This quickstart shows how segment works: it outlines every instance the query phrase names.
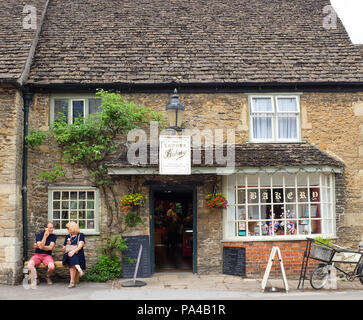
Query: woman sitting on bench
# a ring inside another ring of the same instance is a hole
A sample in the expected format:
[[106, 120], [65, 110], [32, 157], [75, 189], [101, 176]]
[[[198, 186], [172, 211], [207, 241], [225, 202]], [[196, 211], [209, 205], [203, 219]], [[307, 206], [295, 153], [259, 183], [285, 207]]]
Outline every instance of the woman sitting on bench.
[[86, 267], [85, 258], [83, 247], [85, 243], [85, 238], [83, 233], [80, 233], [79, 225], [75, 222], [69, 222], [66, 226], [68, 230], [69, 234], [65, 238], [64, 244], [62, 248], [63, 254], [64, 252], [62, 263], [64, 265], [68, 264], [70, 269], [70, 283], [67, 288], [71, 288], [75, 287], [75, 280], [76, 272], [78, 271], [81, 278], [83, 275]]

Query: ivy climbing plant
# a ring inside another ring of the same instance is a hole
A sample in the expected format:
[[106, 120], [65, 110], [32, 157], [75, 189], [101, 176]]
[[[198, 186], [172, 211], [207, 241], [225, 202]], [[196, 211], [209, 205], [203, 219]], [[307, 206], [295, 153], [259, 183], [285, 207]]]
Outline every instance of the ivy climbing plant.
[[[49, 143], [55, 142], [59, 147], [62, 153], [64, 159], [68, 164], [76, 166], [80, 165], [87, 169], [94, 184], [98, 186], [102, 194], [108, 213], [108, 233], [116, 217], [118, 228], [118, 233], [122, 233], [122, 220], [120, 216], [119, 199], [117, 199], [114, 189], [114, 182], [108, 173], [108, 169], [105, 165], [106, 161], [118, 147], [123, 136], [133, 129], [139, 128], [143, 125], [152, 121], [157, 121], [163, 128], [164, 124], [161, 113], [154, 112], [152, 109], [135, 103], [121, 96], [120, 94], [103, 90], [98, 90], [96, 94], [102, 99], [102, 103], [100, 107], [100, 112], [84, 117], [80, 117], [75, 119], [72, 124], [68, 123], [66, 117], [60, 113], [60, 118], [51, 125], [49, 132], [31, 130], [28, 137], [26, 137], [27, 146], [30, 148], [35, 148], [44, 142], [45, 139], [50, 139]], [[43, 172], [37, 176], [47, 182], [54, 182], [58, 176], [64, 176], [65, 172], [59, 164], [50, 172]], [[110, 238], [110, 233], [106, 236]]]

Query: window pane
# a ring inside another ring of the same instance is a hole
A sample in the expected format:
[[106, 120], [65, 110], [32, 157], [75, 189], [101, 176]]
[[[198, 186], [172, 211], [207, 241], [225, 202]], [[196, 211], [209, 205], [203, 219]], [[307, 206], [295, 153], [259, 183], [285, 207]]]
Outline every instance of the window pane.
[[94, 211], [88, 211], [87, 214], [87, 219], [94, 219]]
[[260, 236], [261, 234], [260, 227], [260, 223], [258, 222], [249, 222], [248, 224], [248, 228], [249, 232], [248, 230], [250, 236]]
[[245, 189], [238, 189], [237, 192], [238, 200], [238, 204], [245, 204], [246, 200], [246, 194]]
[[310, 188], [310, 201], [313, 202], [319, 202], [320, 200], [320, 189], [318, 188]]
[[295, 219], [297, 218], [296, 211], [296, 205], [294, 204], [290, 205], [286, 205], [286, 218], [291, 219]]
[[72, 105], [73, 121], [77, 118], [80, 117], [84, 117], [84, 101], [82, 100], [74, 100], [76, 101], [72, 101]]
[[273, 111], [272, 100], [271, 98], [252, 98], [252, 112], [269, 112]]
[[260, 192], [260, 203], [271, 203], [271, 189], [261, 189]]
[[297, 99], [295, 98], [277, 98], [277, 102], [278, 112], [298, 112], [297, 101]]
[[295, 116], [294, 118], [288, 117], [279, 117], [278, 120], [278, 135], [279, 139], [297, 139], [297, 119]]
[[94, 221], [87, 221], [87, 229], [94, 229]]
[[296, 235], [297, 233], [297, 221], [287, 221], [286, 234], [289, 235]]
[[60, 209], [60, 201], [54, 201], [53, 204], [53, 209]]
[[246, 236], [246, 222], [239, 222], [237, 223], [238, 229], [238, 236]]
[[265, 118], [253, 117], [253, 135], [254, 139], [272, 139], [272, 118]]
[[285, 201], [288, 202], [296, 202], [296, 193], [295, 188], [286, 188], [285, 191]]
[[69, 192], [62, 192], [62, 199], [65, 200], [69, 199]]
[[312, 220], [311, 223], [311, 233], [314, 234], [320, 234], [321, 232], [321, 220]]
[[308, 235], [309, 233], [310, 228], [309, 225], [309, 220], [303, 220], [299, 222], [299, 234], [304, 235]]
[[248, 203], [258, 203], [259, 201], [258, 193], [258, 189], [250, 189], [252, 190], [248, 190], [247, 195], [248, 193]]
[[249, 220], [258, 220], [259, 218], [259, 206], [257, 205], [253, 206], [249, 205], [251, 206], [248, 206], [248, 214]]
[[288, 186], [294, 187], [295, 185], [295, 179], [296, 175], [292, 174], [285, 174], [285, 186], [290, 187]]
[[261, 205], [261, 219], [264, 220], [271, 219], [271, 205]]
[[246, 210], [245, 206], [239, 206], [237, 209], [237, 220], [246, 220]]
[[102, 103], [102, 100], [100, 99], [90, 99], [88, 100], [89, 104], [89, 114], [100, 112], [101, 112], [101, 108], [100, 107]]
[[250, 175], [246, 176], [248, 177], [247, 181], [249, 189], [250, 188], [259, 186], [258, 185], [258, 175]]
[[54, 120], [58, 120], [59, 119], [64, 115], [66, 118], [67, 121], [68, 117], [68, 100], [55, 100], [54, 103]]
[[71, 192], [71, 200], [77, 200], [77, 192]]
[[87, 199], [92, 200], [90, 199], [94, 199], [94, 192], [87, 192]]
[[74, 221], [78, 220], [77, 219], [77, 211], [71, 211], [70, 219]]
[[308, 202], [308, 193], [307, 188], [298, 188], [298, 202]]

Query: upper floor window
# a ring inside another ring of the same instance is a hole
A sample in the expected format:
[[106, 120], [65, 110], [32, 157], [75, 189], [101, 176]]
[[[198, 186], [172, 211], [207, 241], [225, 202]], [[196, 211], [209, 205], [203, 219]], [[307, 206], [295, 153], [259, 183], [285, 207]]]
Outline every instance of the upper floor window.
[[66, 118], [69, 124], [72, 124], [77, 117], [85, 117], [90, 114], [95, 113], [100, 111], [100, 107], [102, 100], [98, 98], [90, 97], [80, 97], [74, 96], [72, 97], [53, 97], [51, 104], [51, 113], [50, 111], [51, 119], [51, 123], [60, 118], [61, 118], [63, 114]]
[[252, 142], [296, 142], [301, 140], [300, 125], [300, 113], [299, 100], [298, 96], [250, 96], [250, 134]]

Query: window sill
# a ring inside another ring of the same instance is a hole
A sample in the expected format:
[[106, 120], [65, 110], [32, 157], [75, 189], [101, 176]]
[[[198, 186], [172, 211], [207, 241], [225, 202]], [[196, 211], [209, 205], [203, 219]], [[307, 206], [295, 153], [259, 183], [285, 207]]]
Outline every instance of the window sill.
[[325, 235], [317, 234], [315, 235], [311, 235], [289, 236], [265, 236], [267, 237], [259, 236], [252, 237], [230, 238], [231, 239], [226, 238], [221, 240], [222, 243], [227, 242], [263, 242], [284, 241], [304, 241], [308, 238], [315, 238], [332, 239], [336, 239], [336, 236], [332, 235]]

